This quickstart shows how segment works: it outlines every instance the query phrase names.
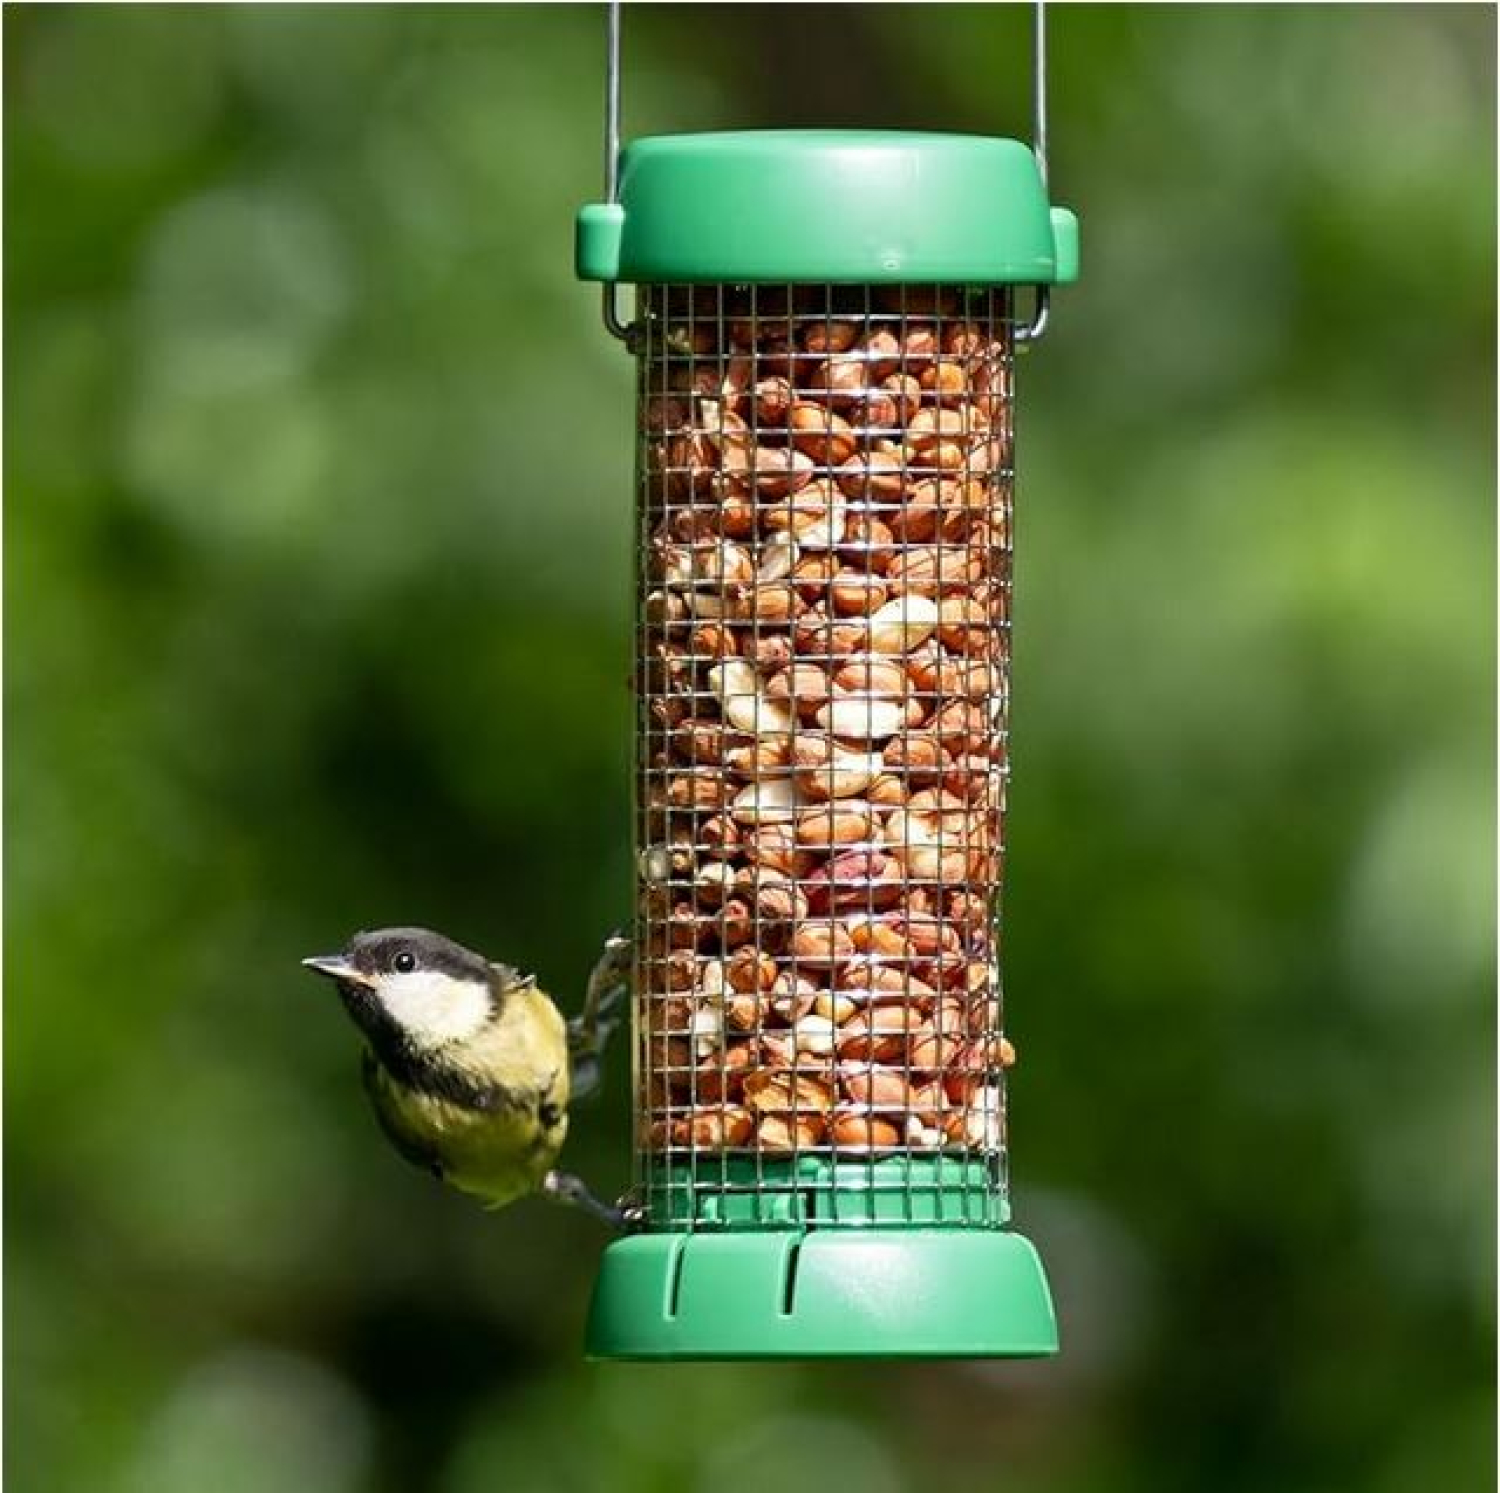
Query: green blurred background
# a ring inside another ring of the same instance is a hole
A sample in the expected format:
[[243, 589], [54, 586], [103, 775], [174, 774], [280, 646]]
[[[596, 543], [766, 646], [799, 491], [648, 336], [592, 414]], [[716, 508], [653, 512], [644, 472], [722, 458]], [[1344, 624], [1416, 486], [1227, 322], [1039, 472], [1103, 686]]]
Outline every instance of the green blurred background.
[[[395, 1160], [363, 1109], [352, 1028], [297, 960], [368, 924], [427, 920], [576, 992], [604, 930], [628, 916], [631, 372], [570, 267], [571, 214], [600, 191], [600, 8], [6, 7], [8, 840], [6, 1471], [15, 1493], [448, 1493], [754, 1488], [1035, 1493], [1427, 1493], [1493, 1486], [1494, 1271], [1494, 13], [1487, 7], [1062, 8], [1053, 16], [1054, 184], [1084, 221], [1085, 275], [1025, 368], [1008, 992], [1022, 1063], [1012, 1089], [1018, 1217], [1049, 1259], [1066, 1342], [1061, 1360], [1031, 1365], [584, 1366], [580, 1326], [601, 1237], [589, 1220], [533, 1203], [490, 1217]], [[1030, 111], [1024, 7], [629, 7], [626, 130], [846, 123], [1025, 134]], [[578, 1121], [572, 1159], [606, 1189], [627, 1177], [624, 1076]]]

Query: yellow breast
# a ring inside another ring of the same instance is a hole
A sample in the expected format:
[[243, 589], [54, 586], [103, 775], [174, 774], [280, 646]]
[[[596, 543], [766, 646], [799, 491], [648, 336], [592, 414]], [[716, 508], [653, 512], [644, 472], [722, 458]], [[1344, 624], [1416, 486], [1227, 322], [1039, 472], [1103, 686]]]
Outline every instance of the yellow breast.
[[383, 1125], [399, 1149], [413, 1161], [430, 1167], [451, 1185], [498, 1206], [535, 1190], [556, 1160], [566, 1135], [569, 1074], [565, 1023], [547, 996], [530, 991], [509, 996], [498, 1020], [476, 1040], [450, 1055], [455, 1071], [489, 1097], [482, 1107], [459, 1102], [451, 1095], [403, 1084], [379, 1067], [371, 1077], [371, 1096]]

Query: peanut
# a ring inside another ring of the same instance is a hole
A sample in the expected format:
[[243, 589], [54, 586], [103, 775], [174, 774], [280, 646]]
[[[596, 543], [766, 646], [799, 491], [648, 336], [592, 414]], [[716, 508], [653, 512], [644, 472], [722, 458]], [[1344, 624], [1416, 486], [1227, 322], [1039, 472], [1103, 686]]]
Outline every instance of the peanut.
[[654, 319], [641, 410], [647, 544], [637, 687], [644, 693], [639, 860], [642, 1143], [676, 1153], [995, 1150], [1004, 1136], [999, 1073], [1015, 1056], [1000, 1026], [994, 892], [1001, 864], [1010, 579], [1010, 361], [1008, 345], [974, 299], [944, 287], [877, 290], [839, 287], [648, 287]]

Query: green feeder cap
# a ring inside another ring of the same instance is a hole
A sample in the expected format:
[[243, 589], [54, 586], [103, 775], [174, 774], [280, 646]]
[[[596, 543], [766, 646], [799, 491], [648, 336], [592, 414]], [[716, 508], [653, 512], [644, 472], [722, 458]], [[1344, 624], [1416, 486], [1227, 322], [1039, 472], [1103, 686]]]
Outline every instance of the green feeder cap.
[[1068, 209], [1051, 207], [1033, 151], [1018, 141], [980, 136], [832, 130], [737, 132], [646, 137], [627, 145], [621, 158], [620, 202], [585, 206], [577, 218], [576, 265], [580, 279], [632, 283], [1050, 284], [1073, 282], [1078, 274], [1078, 223]]

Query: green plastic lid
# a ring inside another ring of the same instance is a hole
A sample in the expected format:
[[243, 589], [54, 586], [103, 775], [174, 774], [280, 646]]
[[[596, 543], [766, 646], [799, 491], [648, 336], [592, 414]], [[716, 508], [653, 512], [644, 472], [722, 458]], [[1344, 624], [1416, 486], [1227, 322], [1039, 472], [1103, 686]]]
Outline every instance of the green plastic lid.
[[619, 203], [586, 205], [577, 219], [576, 262], [580, 279], [634, 283], [1052, 284], [1073, 282], [1078, 274], [1078, 224], [1070, 210], [1050, 206], [1033, 151], [1016, 140], [976, 136], [872, 131], [754, 131], [649, 137], [633, 141], [622, 154]]

